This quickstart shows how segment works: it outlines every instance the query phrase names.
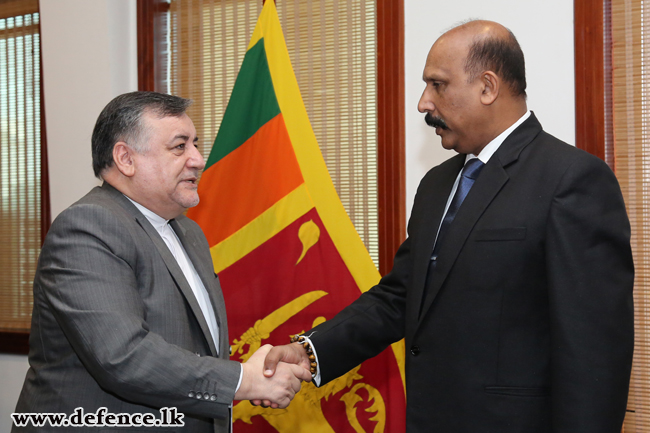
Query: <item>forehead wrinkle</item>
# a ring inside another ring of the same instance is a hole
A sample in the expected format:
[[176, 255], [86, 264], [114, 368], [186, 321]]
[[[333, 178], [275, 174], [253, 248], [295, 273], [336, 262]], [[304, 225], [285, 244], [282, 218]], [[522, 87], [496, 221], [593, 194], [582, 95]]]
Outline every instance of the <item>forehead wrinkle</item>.
[[189, 140], [190, 136], [188, 135], [182, 134], [178, 134], [174, 136], [171, 141], [174, 141], [178, 139], [183, 139], [181, 140], [185, 141]]
[[425, 66], [423, 73], [423, 81], [427, 82], [430, 81], [441, 81], [445, 82], [450, 80], [451, 72], [443, 68], [436, 64], [436, 65], [430, 63]]

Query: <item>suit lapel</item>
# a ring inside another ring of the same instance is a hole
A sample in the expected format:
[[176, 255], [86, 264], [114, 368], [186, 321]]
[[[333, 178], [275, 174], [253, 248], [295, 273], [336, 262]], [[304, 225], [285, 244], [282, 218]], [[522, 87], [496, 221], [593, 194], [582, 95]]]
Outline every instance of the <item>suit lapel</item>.
[[445, 209], [446, 203], [458, 174], [463, 167], [465, 155], [457, 155], [445, 165], [440, 167], [441, 171], [422, 203], [422, 209], [417, 211], [425, 216], [424, 223], [420, 225], [420, 230], [411, 237], [415, 240], [413, 255], [414, 259], [413, 284], [413, 298], [416, 302], [417, 308], [412, 312], [416, 318], [419, 313], [425, 287], [427, 272], [437, 233]]
[[137, 221], [151, 239], [163, 260], [170, 273], [189, 305], [198, 322], [211, 351], [212, 355], [216, 357], [217, 353], [213, 339], [206, 320], [193, 292], [178, 263], [161, 237], [155, 229], [144, 216], [136, 209], [138, 213], [135, 217]]
[[[509, 135], [485, 166], [460, 208], [454, 220], [447, 230], [444, 242], [440, 247], [436, 270], [432, 280], [427, 288], [418, 322], [424, 317], [434, 301], [478, 220], [509, 179], [506, 167], [517, 161], [521, 152], [542, 130], [541, 126], [532, 111], [530, 117]], [[424, 288], [424, 283], [437, 228], [440, 222], [442, 212], [437, 213], [438, 205], [435, 213], [430, 214], [435, 230], [432, 237], [430, 232], [433, 228], [429, 227], [425, 230], [426, 247], [430, 247], [425, 254], [416, 255], [421, 262], [415, 263], [414, 275], [423, 276], [415, 289], [416, 297]], [[440, 200], [443, 204], [443, 210], [449, 193], [441, 199], [437, 190], [431, 200]], [[441, 183], [445, 184], [449, 181], [447, 177], [442, 177]], [[455, 158], [461, 157], [464, 164], [465, 155], [459, 155]]]
[[208, 263], [202, 259], [198, 253], [199, 245], [195, 235], [185, 229], [184, 225], [179, 222], [184, 217], [180, 217], [170, 223], [179, 238], [207, 291], [213, 308], [219, 329], [219, 340], [220, 344], [219, 355], [228, 354], [228, 336], [226, 319], [225, 303], [219, 281], [215, 276], [211, 261]]
[[171, 253], [161, 237], [155, 229], [143, 214], [124, 195], [105, 181], [101, 188], [108, 193], [113, 200], [118, 203], [125, 212], [136, 220], [136, 221], [149, 237], [156, 248], [177, 286], [185, 298], [198, 322], [212, 354], [216, 356], [217, 352], [207, 323], [194, 294], [176, 260]]
[[508, 180], [508, 175], [500, 164], [491, 159], [482, 171], [463, 203], [451, 225], [447, 229], [444, 241], [440, 246], [436, 270], [427, 290], [420, 319], [425, 316], [441, 288], [475, 224], [491, 202]]

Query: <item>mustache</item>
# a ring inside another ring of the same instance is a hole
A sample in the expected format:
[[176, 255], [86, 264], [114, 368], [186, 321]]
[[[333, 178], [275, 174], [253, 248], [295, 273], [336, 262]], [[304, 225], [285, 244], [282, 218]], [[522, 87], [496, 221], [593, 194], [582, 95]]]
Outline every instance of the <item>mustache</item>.
[[427, 125], [431, 127], [439, 127], [443, 129], [444, 130], [449, 130], [449, 128], [446, 123], [441, 117], [437, 116], [433, 116], [429, 113], [427, 113], [424, 119]]

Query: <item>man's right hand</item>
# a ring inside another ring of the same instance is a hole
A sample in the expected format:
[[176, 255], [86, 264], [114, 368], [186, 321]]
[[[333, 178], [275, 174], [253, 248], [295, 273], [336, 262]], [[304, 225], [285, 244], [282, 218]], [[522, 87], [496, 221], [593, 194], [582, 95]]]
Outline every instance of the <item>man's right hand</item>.
[[[267, 374], [265, 360], [272, 347], [271, 345], [265, 345], [256, 351], [243, 366], [243, 374], [241, 386], [235, 395], [235, 400], [250, 400], [254, 402], [264, 402], [275, 408], [286, 408], [301, 387], [301, 381], [311, 381], [312, 377], [308, 367], [299, 366], [297, 362], [289, 363], [274, 361], [272, 370], [273, 374]], [[271, 358], [275, 359], [277, 354]]]
[[273, 347], [267, 355], [264, 364], [264, 375], [267, 377], [272, 377], [275, 373], [278, 363], [283, 362], [298, 365], [309, 371], [310, 367], [310, 361], [307, 353], [300, 343], [293, 343], [285, 345]]
[[[285, 345], [273, 347], [266, 356], [264, 363], [264, 376], [269, 378], [274, 376], [278, 367], [285, 363], [297, 365], [309, 372], [310, 362], [308, 355], [300, 343], [293, 343]], [[260, 405], [267, 407], [278, 408], [279, 406], [268, 399], [250, 399], [253, 405]], [[309, 379], [311, 381], [311, 373]]]

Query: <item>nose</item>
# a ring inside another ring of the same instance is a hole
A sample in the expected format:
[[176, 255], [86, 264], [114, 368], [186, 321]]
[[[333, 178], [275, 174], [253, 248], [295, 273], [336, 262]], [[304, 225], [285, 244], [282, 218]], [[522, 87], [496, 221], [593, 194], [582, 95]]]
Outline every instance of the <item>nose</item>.
[[190, 157], [188, 160], [188, 165], [193, 168], [195, 168], [202, 171], [206, 164], [205, 160], [199, 150], [197, 146], [191, 146], [191, 152]]
[[429, 85], [427, 85], [424, 90], [418, 103], [418, 111], [422, 113], [431, 112], [435, 111], [435, 105], [431, 98], [429, 89]]

